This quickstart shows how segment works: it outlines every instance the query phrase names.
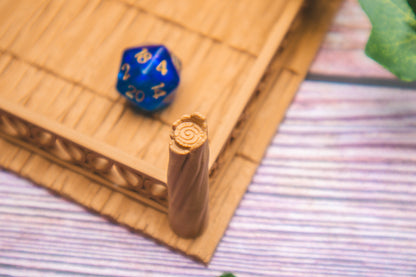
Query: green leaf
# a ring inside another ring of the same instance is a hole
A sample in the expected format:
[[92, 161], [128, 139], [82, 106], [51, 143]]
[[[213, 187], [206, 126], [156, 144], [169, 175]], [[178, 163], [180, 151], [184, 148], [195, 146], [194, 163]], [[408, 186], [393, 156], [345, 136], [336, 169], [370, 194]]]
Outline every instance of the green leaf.
[[375, 60], [401, 79], [405, 81], [412, 81], [416, 80], [416, 13], [414, 13], [412, 7], [416, 6], [416, 0], [359, 0], [362, 7], [368, 16], [372, 24], [372, 29], [365, 51], [367, 55]]
[[407, 0], [407, 1], [409, 5], [412, 9], [415, 14], [416, 14], [416, 0]]
[[237, 277], [235, 276], [231, 273], [225, 273], [219, 277]]

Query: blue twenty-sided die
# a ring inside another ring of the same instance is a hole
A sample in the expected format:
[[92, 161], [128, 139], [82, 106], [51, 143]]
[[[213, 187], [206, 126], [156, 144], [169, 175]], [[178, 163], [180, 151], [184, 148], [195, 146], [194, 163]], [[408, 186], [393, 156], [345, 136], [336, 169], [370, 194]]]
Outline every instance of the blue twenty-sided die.
[[153, 112], [164, 108], [170, 104], [173, 100], [180, 81], [179, 73], [181, 65], [179, 60], [163, 45], [149, 45], [135, 48], [131, 48], [124, 51], [116, 86], [118, 91], [127, 99], [141, 110], [147, 112]]

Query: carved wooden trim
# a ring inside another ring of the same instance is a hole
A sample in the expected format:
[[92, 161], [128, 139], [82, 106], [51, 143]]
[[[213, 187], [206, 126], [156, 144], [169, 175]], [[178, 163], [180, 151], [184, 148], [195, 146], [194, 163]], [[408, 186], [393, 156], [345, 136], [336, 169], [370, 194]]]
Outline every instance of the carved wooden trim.
[[[167, 213], [167, 190], [166, 179], [162, 177], [157, 178], [156, 170], [150, 171], [140, 167], [140, 161], [136, 160], [118, 159], [110, 155], [108, 148], [103, 148], [98, 142], [95, 149], [79, 143], [75, 140], [68, 137], [68, 130], [65, 130], [65, 134], [59, 134], [59, 128], [52, 128], [46, 125], [51, 123], [43, 119], [36, 115], [24, 110], [22, 107], [16, 107], [11, 103], [2, 102], [0, 105], [0, 135], [8, 140], [21, 145], [54, 161], [60, 163], [116, 190], [128, 195], [153, 207]], [[78, 140], [85, 140], [86, 138], [77, 133]], [[136, 164], [135, 168], [132, 164]]]

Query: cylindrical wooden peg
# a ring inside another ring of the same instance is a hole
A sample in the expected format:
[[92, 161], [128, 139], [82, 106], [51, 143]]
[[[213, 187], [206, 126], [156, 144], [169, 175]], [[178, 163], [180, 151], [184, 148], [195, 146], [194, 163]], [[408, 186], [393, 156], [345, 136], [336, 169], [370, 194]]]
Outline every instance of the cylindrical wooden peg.
[[184, 116], [173, 124], [169, 149], [169, 160], [167, 182], [168, 187], [169, 207], [168, 214], [171, 227], [177, 235], [188, 238], [195, 237], [202, 233], [207, 224], [208, 216], [208, 171], [209, 153], [207, 127], [205, 117], [197, 113]]

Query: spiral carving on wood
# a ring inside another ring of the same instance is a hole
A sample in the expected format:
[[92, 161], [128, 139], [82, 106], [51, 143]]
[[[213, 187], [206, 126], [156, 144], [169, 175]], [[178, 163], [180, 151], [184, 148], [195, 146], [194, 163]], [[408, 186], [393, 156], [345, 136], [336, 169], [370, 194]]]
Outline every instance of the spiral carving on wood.
[[197, 147], [203, 143], [205, 139], [205, 133], [200, 126], [192, 122], [185, 121], [187, 122], [180, 122], [177, 127], [176, 125], [174, 132], [175, 142], [179, 146], [184, 148], [185, 149], [193, 147]]
[[207, 125], [205, 119], [202, 115], [196, 113], [184, 116], [172, 125], [171, 141], [169, 149], [168, 182], [169, 210], [168, 216], [171, 227], [179, 236], [186, 237], [196, 237], [203, 231], [207, 223], [208, 217], [208, 171], [209, 153], [207, 131]]
[[172, 129], [173, 129], [171, 136], [172, 141], [171, 142], [170, 147], [175, 149], [177, 151], [187, 153], [192, 149], [200, 147], [207, 139], [207, 125], [203, 116], [199, 114], [195, 113], [195, 114], [182, 116], [182, 118], [173, 123]]
[[82, 146], [52, 132], [7, 112], [0, 109], [0, 133], [6, 138], [13, 138], [13, 142], [26, 142], [37, 147], [39, 153], [44, 153], [52, 156], [63, 162], [63, 164], [68, 163], [92, 173], [106, 181], [106, 183], [112, 184], [112, 188], [124, 192], [128, 190], [158, 204], [167, 209], [167, 187], [165, 183], [148, 176], [137, 170], [122, 164], [92, 150]]

